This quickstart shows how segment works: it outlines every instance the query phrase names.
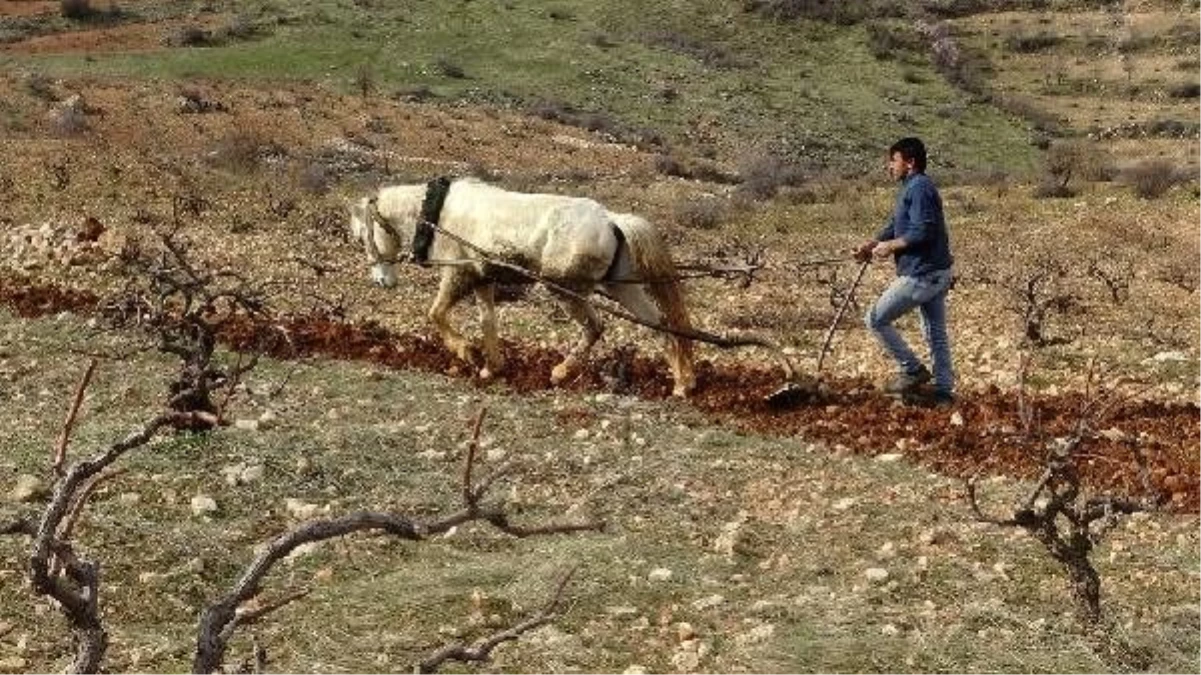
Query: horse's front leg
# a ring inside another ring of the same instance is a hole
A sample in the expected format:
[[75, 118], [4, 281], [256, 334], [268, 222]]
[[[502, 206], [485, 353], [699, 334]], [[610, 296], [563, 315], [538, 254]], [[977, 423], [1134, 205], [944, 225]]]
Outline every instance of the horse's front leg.
[[436, 298], [428, 313], [428, 317], [434, 325], [446, 348], [463, 361], [474, 365], [475, 361], [472, 345], [465, 337], [451, 326], [448, 317], [449, 313], [454, 306], [475, 288], [476, 280], [453, 268], [446, 268], [443, 272]]
[[504, 368], [504, 361], [499, 345], [495, 307], [495, 284], [485, 284], [476, 288], [475, 292], [478, 305], [483, 339], [483, 345], [485, 360], [485, 366], [480, 371], [479, 375], [481, 379], [489, 379]]
[[580, 339], [564, 360], [552, 369], [551, 382], [556, 385], [570, 377], [587, 356], [593, 346], [601, 336], [603, 329], [600, 319], [592, 305], [580, 298], [560, 293], [554, 293], [562, 306], [572, 319], [581, 325], [582, 331]]

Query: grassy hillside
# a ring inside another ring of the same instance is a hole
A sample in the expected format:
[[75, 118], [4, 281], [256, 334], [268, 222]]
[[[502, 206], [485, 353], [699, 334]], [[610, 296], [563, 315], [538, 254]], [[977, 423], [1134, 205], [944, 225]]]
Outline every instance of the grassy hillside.
[[[1037, 154], [1024, 121], [949, 85], [923, 54], [881, 59], [873, 55], [871, 27], [805, 20], [780, 20], [729, 1], [645, 3], [566, 0], [554, 3], [470, 2], [297, 2], [285, 4], [253, 1], [204, 3], [211, 11], [187, 14], [190, 3], [122, 3], [120, 14], [97, 17], [90, 24], [140, 25], [158, 40], [195, 44], [195, 48], [95, 51], [53, 55], [7, 55], [8, 65], [55, 74], [88, 74], [170, 78], [300, 78], [344, 91], [366, 86], [385, 97], [405, 93], [539, 110], [543, 115], [567, 117], [626, 141], [660, 144], [666, 149], [739, 162], [768, 150], [789, 157], [807, 170], [859, 174], [876, 169], [882, 147], [901, 135], [915, 132], [929, 138], [941, 168], [1024, 171], [1035, 165]], [[183, 32], [190, 28], [209, 30], [209, 38]]]

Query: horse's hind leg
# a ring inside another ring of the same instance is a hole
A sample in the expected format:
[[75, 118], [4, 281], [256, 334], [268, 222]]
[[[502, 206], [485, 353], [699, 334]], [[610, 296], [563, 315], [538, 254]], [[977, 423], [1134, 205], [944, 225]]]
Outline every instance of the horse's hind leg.
[[442, 275], [437, 296], [429, 311], [428, 315], [448, 350], [467, 363], [475, 363], [472, 346], [467, 339], [450, 325], [448, 317], [450, 309], [475, 288], [475, 280], [448, 267]]
[[558, 364], [552, 369], [551, 382], [556, 385], [567, 379], [586, 358], [592, 347], [601, 336], [603, 328], [601, 321], [594, 308], [587, 302], [577, 297], [562, 293], [552, 292], [570, 317], [582, 326], [582, 334], [579, 341], [562, 362]]
[[[645, 288], [637, 284], [625, 283], [605, 284], [605, 292], [644, 322], [658, 326], [664, 325], [664, 316]], [[695, 386], [695, 377], [690, 359], [685, 358], [679, 346], [679, 337], [664, 332], [666, 357], [673, 376], [673, 396], [686, 397]]]
[[499, 347], [495, 306], [495, 284], [485, 284], [476, 288], [475, 292], [478, 305], [483, 339], [483, 345], [485, 360], [485, 366], [480, 372], [481, 379], [489, 379], [504, 368], [504, 360]]

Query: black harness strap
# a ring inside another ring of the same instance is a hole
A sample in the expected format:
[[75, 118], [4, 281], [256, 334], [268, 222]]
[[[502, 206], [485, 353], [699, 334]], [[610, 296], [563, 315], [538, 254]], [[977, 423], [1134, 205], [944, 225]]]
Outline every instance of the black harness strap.
[[452, 179], [446, 176], [441, 176], [428, 183], [420, 215], [416, 224], [412, 245], [413, 261], [420, 265], [425, 265], [429, 259], [429, 255], [435, 235], [435, 228], [439, 223], [440, 216], [446, 196], [452, 183]]
[[602, 279], [611, 280], [616, 270], [623, 248], [627, 245], [624, 233], [617, 225], [610, 223], [612, 229], [615, 237], [618, 243], [613, 258]]

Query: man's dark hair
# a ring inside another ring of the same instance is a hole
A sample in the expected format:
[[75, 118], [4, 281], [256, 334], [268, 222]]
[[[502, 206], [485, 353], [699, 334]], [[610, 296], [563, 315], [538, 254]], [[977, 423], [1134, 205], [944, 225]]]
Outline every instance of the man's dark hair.
[[926, 149], [923, 143], [919, 138], [913, 137], [907, 137], [899, 140], [890, 147], [889, 154], [890, 158], [893, 154], [899, 153], [904, 160], [909, 161], [913, 161], [916, 171], [921, 172], [925, 171], [927, 163], [927, 156]]

